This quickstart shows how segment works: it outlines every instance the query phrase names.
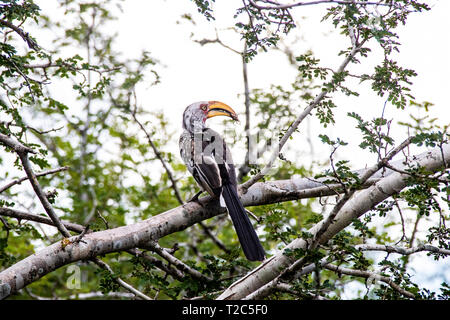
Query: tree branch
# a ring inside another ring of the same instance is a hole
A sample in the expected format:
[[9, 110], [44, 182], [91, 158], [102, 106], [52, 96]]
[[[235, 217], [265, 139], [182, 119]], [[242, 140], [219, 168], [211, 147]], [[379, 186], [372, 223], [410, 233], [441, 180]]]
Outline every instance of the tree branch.
[[408, 298], [414, 299], [416, 295], [402, 288], [390, 278], [385, 276], [382, 276], [376, 273], [367, 271], [347, 268], [333, 265], [334, 264], [325, 264], [324, 267], [335, 272], [339, 274], [344, 274], [357, 277], [371, 278], [376, 280], [381, 281], [387, 284], [392, 288]]
[[258, 5], [254, 0], [249, 0], [249, 4], [255, 8], [259, 10], [285, 10], [290, 9], [296, 7], [312, 5], [323, 4], [333, 4], [331, 3], [346, 5], [368, 5], [393, 6], [393, 4], [385, 3], [380, 2], [382, 1], [372, 1], [374, 2], [367, 1], [341, 0], [319, 0], [307, 2], [304, 1], [291, 4], [280, 4], [274, 1], [264, 1], [273, 4], [272, 6], [266, 6]]
[[46, 196], [40, 185], [34, 172], [29, 161], [27, 153], [20, 152], [18, 154], [23, 166], [23, 167], [34, 190], [46, 212], [63, 236], [67, 238], [70, 237], [70, 233], [61, 222], [60, 220]]
[[159, 245], [158, 243], [154, 242], [150, 242], [147, 244], [147, 248], [148, 248], [156, 253], [165, 259], [171, 264], [173, 265], [180, 270], [187, 273], [193, 277], [194, 278], [198, 280], [209, 282], [213, 280], [212, 279], [204, 275], [198, 271], [190, 267], [174, 256], [172, 255]]
[[0, 133], [0, 142], [7, 146], [17, 153], [32, 153], [36, 154], [36, 151], [28, 147], [4, 134]]
[[[17, 219], [18, 220], [25, 220], [40, 223], [55, 227], [52, 221], [50, 218], [10, 208], [0, 207], [0, 216], [4, 216]], [[184, 274], [177, 270], [165, 265], [160, 260], [149, 255], [137, 249], [131, 249], [126, 251], [133, 256], [139, 257], [153, 264], [162, 271], [167, 273], [178, 279], [182, 279], [184, 276]], [[67, 229], [74, 232], [81, 233], [85, 230], [85, 227], [82, 225], [62, 220], [61, 222], [64, 224]], [[88, 232], [89, 233], [93, 232], [90, 229]]]
[[[263, 169], [250, 179], [244, 183], [240, 185], [241, 193], [246, 193], [249, 187], [264, 177], [269, 171], [272, 167], [275, 161], [278, 157], [280, 152], [289, 138], [295, 131], [300, 124], [311, 112], [325, 97], [328, 91], [323, 89], [309, 105], [298, 117], [290, 126], [277, 145], [272, 152], [269, 162], [265, 165]], [[353, 47], [353, 48], [347, 56], [339, 67], [337, 71], [338, 73], [342, 73], [350, 62], [356, 55], [361, 49], [365, 41], [363, 41], [358, 45]]]
[[[15, 185], [20, 184], [24, 181], [30, 178], [27, 177], [29, 176], [27, 176], [17, 179], [14, 180], [2, 187], [0, 187], [0, 193], [4, 192], [6, 190]], [[65, 166], [66, 167], [62, 167], [45, 171], [38, 173], [36, 173], [36, 177], [39, 177], [51, 174], [57, 173], [63, 171], [65, 171], [69, 169], [69, 167]]]
[[[55, 226], [53, 222], [50, 218], [30, 213], [25, 212], [15, 209], [4, 207], [0, 207], [0, 216], [5, 216], [18, 219], [19, 220], [27, 220], [48, 225]], [[81, 225], [67, 221], [61, 220], [61, 222], [68, 230], [73, 231], [79, 233], [83, 232], [85, 227]]]
[[29, 48], [34, 50], [36, 51], [40, 50], [40, 48], [37, 43], [33, 40], [27, 32], [25, 32], [20, 28], [16, 26], [9, 21], [2, 19], [0, 19], [0, 24], [1, 24], [13, 30], [26, 42]]
[[431, 245], [421, 244], [416, 247], [408, 248], [401, 247], [397, 246], [384, 245], [372, 244], [362, 244], [360, 245], [356, 245], [355, 248], [362, 251], [384, 251], [390, 253], [397, 253], [403, 255], [410, 255], [419, 252], [427, 251], [428, 252], [438, 253], [444, 255], [450, 256], [450, 250], [436, 247]]
[[48, 215], [52, 220], [55, 225], [64, 237], [70, 237], [70, 234], [65, 227], [61, 222], [56, 214], [53, 209], [53, 208], [42, 189], [37, 179], [36, 175], [32, 169], [31, 164], [28, 157], [28, 153], [37, 153], [30, 148], [25, 146], [19, 142], [14, 140], [6, 135], [0, 133], [0, 142], [4, 144], [14, 150], [20, 158], [22, 165], [33, 188], [40, 201]]
[[[145, 300], [154, 300], [149, 297], [140, 291], [130, 285], [123, 280], [119, 277], [115, 277], [115, 281], [121, 286], [130, 292], [141, 298]], [[115, 275], [115, 274], [111, 267], [107, 264], [98, 258], [97, 257], [92, 259], [93, 262], [101, 268], [106, 270], [113, 275]]]
[[[336, 216], [347, 202], [348, 202], [357, 190], [353, 188], [349, 190], [340, 182], [339, 185], [344, 192], [344, 196], [337, 203], [326, 219], [322, 220], [320, 226], [312, 238], [306, 240], [306, 249], [309, 250], [315, 249], [320, 243], [324, 243], [321, 237], [334, 221]], [[274, 279], [246, 297], [246, 299], [252, 299], [259, 298], [270, 293], [280, 282], [282, 278], [286, 278], [295, 277], [295, 272], [303, 266], [308, 256], [304, 256], [291, 264]], [[399, 152], [409, 145], [413, 137], [410, 137], [393, 150], [383, 159], [360, 175], [361, 176], [359, 183], [363, 184], [380, 169]]]
[[[326, 230], [320, 238], [320, 244], [325, 243], [340, 231], [346, 227], [354, 220], [373, 208], [377, 204], [389, 197], [399, 192], [407, 186], [407, 179], [410, 176], [395, 172], [377, 182], [376, 184], [365, 190], [360, 192], [346, 203], [339, 212], [335, 220]], [[285, 270], [291, 266], [295, 261], [290, 257], [284, 254], [285, 249], [301, 249], [306, 250], [309, 244], [306, 240], [299, 238], [293, 241], [287, 246], [265, 261], [260, 266], [238, 281], [233, 284], [218, 297], [218, 299], [242, 299], [265, 285], [275, 279], [280, 275], [280, 270]], [[416, 165], [425, 167], [429, 171], [434, 172], [442, 169], [443, 159], [447, 164], [450, 157], [450, 144], [446, 143], [442, 148], [442, 154], [440, 148], [433, 148], [432, 150], [415, 157], [411, 161]], [[307, 231], [314, 237], [325, 222], [323, 220]]]
[[[325, 220], [316, 234], [314, 240], [310, 245], [310, 249], [314, 249], [321, 241], [321, 236], [326, 230], [333, 222], [336, 216], [345, 204], [350, 200], [357, 190], [354, 188], [345, 193], [345, 194], [338, 202]], [[411, 143], [413, 137], [409, 137], [393, 150], [384, 158], [380, 161], [374, 166], [364, 172], [359, 180], [359, 183], [363, 184], [378, 171], [382, 168], [397, 154]]]
[[[82, 242], [72, 244], [71, 239], [76, 237], [69, 238], [65, 245], [61, 242], [57, 242], [22, 260], [0, 273], [0, 299], [14, 293], [52, 271], [75, 261], [83, 260], [112, 252], [124, 251], [135, 248], [144, 247], [151, 241], [155, 241], [169, 234], [183, 230], [194, 224], [225, 212], [216, 200], [208, 196], [199, 199], [199, 203], [191, 202], [131, 225], [86, 234]], [[394, 172], [366, 190], [362, 191], [345, 205], [337, 216], [335, 221], [322, 236], [323, 242], [328, 240], [358, 217], [371, 209], [375, 205], [405, 187], [407, 176]], [[283, 249], [262, 263], [258, 268], [254, 270], [227, 289], [219, 298], [243, 298], [277, 276], [280, 269], [289, 266], [292, 262], [290, 258], [283, 254]], [[414, 162], [430, 171], [436, 171], [442, 169], [441, 149], [436, 148], [414, 157]], [[265, 204], [260, 183], [253, 185], [241, 199], [245, 206]], [[291, 249], [300, 248], [306, 248], [307, 243], [301, 239], [296, 239], [286, 247]], [[450, 164], [450, 144], [441, 146], [446, 163]], [[320, 227], [320, 223], [309, 230], [313, 235]], [[19, 278], [23, 279], [20, 283], [15, 280]]]
[[166, 265], [160, 260], [138, 249], [130, 249], [126, 251], [134, 257], [139, 257], [145, 260], [164, 272], [170, 275], [174, 278], [179, 280], [183, 280], [185, 276], [183, 272], [168, 265]]

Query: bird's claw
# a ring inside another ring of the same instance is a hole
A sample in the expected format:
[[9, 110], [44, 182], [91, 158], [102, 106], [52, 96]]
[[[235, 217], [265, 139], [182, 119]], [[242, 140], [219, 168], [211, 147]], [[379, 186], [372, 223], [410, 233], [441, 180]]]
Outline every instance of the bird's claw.
[[204, 191], [200, 191], [196, 193], [191, 199], [187, 201], [188, 203], [191, 202], [195, 202], [201, 206], [203, 207], [203, 204], [199, 201], [199, 197], [203, 192]]

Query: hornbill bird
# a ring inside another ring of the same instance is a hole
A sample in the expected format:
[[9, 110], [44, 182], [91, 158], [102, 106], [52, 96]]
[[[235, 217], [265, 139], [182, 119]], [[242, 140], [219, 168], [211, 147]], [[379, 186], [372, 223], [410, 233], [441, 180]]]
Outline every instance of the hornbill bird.
[[216, 101], [201, 101], [189, 105], [184, 111], [182, 125], [184, 129], [179, 142], [181, 156], [188, 169], [202, 190], [195, 198], [203, 191], [207, 191], [211, 196], [220, 198], [221, 206], [226, 206], [245, 255], [249, 261], [262, 261], [265, 257], [265, 252], [238, 196], [236, 175], [231, 153], [222, 137], [216, 132], [205, 125], [206, 119], [218, 116], [227, 116], [238, 122], [238, 117], [233, 109], [226, 104]]

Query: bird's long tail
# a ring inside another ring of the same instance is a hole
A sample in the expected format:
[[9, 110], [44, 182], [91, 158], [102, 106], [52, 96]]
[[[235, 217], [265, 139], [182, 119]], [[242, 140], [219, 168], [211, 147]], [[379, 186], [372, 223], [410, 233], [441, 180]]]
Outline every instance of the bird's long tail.
[[228, 211], [230, 215], [244, 253], [248, 260], [253, 261], [262, 261], [265, 257], [265, 253], [263, 248], [255, 231], [239, 198], [235, 186], [230, 183], [223, 185], [222, 194], [226, 204]]

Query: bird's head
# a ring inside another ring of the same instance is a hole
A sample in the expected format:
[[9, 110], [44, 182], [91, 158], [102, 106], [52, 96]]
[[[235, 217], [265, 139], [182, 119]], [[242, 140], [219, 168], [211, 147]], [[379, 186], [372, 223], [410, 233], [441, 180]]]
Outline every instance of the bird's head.
[[201, 101], [192, 104], [188, 106], [185, 110], [183, 114], [183, 128], [187, 130], [192, 133], [197, 130], [202, 130], [205, 126], [205, 121], [209, 118], [217, 116], [227, 116], [231, 118], [236, 121], [239, 121], [236, 112], [229, 106], [221, 102], [217, 101]]

